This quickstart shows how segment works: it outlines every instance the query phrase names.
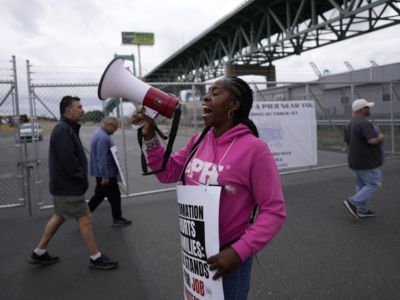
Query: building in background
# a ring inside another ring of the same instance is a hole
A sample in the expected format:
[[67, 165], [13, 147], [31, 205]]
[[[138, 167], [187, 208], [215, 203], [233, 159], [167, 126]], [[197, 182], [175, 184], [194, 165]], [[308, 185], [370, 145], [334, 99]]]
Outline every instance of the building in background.
[[323, 73], [318, 80], [305, 83], [282, 84], [278, 83], [277, 87], [260, 90], [256, 90], [255, 99], [259, 101], [294, 100], [313, 100], [317, 102], [317, 119], [348, 119], [351, 114], [351, 105], [352, 101], [358, 98], [365, 98], [366, 100], [375, 102], [374, 111], [374, 117], [383, 119], [390, 118], [392, 112], [400, 112], [400, 63], [396, 63], [381, 66], [375, 65], [367, 68], [336, 74]]

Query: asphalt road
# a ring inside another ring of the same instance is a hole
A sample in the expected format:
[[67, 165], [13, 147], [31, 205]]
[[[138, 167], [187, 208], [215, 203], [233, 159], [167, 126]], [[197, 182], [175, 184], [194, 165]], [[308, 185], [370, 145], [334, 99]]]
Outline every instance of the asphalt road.
[[[377, 216], [368, 220], [354, 221], [341, 203], [354, 190], [352, 174], [346, 167], [342, 167], [296, 174], [282, 175], [282, 183], [289, 217], [281, 232], [258, 256], [258, 262], [253, 265], [250, 299], [400, 299], [400, 238], [400, 220], [398, 216], [400, 209], [400, 159], [386, 161], [383, 169], [383, 188], [371, 199], [371, 208], [377, 212]], [[76, 299], [155, 299], [182, 299], [182, 279], [180, 261], [178, 227], [175, 191], [157, 194], [123, 199], [123, 214], [132, 221], [132, 225], [124, 228], [110, 227], [111, 217], [108, 203], [103, 203], [93, 215], [96, 240], [100, 250], [120, 261], [120, 267], [113, 271], [95, 271], [88, 269], [89, 262], [88, 255], [81, 241], [78, 228], [74, 221], [67, 222], [55, 236], [49, 248], [51, 254], [60, 256], [61, 260], [58, 264], [45, 267], [28, 265], [27, 261], [40, 236], [44, 226], [51, 215], [51, 210], [38, 211], [30, 218], [27, 213], [27, 207], [0, 210], [0, 268], [0, 299], [20, 300], [25, 299]]]

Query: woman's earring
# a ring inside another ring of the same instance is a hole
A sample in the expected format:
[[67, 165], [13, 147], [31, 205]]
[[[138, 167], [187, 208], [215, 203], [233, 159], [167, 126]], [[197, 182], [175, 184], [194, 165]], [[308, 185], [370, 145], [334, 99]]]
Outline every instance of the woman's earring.
[[233, 118], [233, 112], [235, 111], [229, 110], [228, 113], [228, 118], [231, 119]]

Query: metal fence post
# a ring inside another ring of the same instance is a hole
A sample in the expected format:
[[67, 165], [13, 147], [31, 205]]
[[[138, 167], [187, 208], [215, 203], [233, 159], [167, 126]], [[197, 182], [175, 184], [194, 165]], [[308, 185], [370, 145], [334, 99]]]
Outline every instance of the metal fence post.
[[394, 130], [395, 132], [394, 124], [394, 120], [393, 103], [394, 99], [393, 94], [393, 82], [390, 82], [389, 87], [390, 85], [390, 113], [391, 123], [390, 121], [391, 127], [391, 153], [393, 157], [395, 153], [395, 139]]
[[[41, 203], [40, 190], [38, 186], [41, 182], [38, 171], [39, 157], [39, 153], [38, 143], [34, 136], [34, 131], [35, 129], [34, 124], [37, 123], [37, 114], [36, 107], [34, 90], [34, 86], [32, 83], [31, 75], [32, 73], [30, 64], [28, 59], [27, 61], [26, 59], [27, 75], [28, 93], [30, 117], [31, 117], [32, 131], [33, 129], [32, 136], [33, 159], [35, 163], [33, 167], [35, 172], [35, 190], [38, 201], [38, 203]], [[25, 159], [28, 160], [27, 156]]]
[[[23, 161], [23, 154], [21, 145], [20, 140], [20, 134], [19, 130], [20, 126], [20, 116], [19, 103], [18, 86], [17, 75], [16, 58], [14, 54], [12, 57], [13, 86], [13, 91], [12, 95], [13, 99], [13, 108], [14, 118], [17, 130], [15, 137], [15, 147], [18, 148], [18, 154], [19, 158], [18, 159], [20, 162]], [[20, 199], [24, 202], [24, 174], [23, 167], [17, 165], [18, 169], [18, 173], [17, 177], [21, 178], [19, 179], [21, 188], [20, 193]]]
[[[195, 132], [199, 131], [198, 130], [198, 126], [197, 122], [198, 124], [197, 111], [197, 106], [195, 105], [193, 105], [193, 116], [195, 127]], [[192, 85], [192, 99], [193, 103], [195, 103], [194, 100], [195, 102], [195, 98], [196, 92], [195, 86], [193, 83]]]
[[13, 78], [13, 88], [14, 86], [13, 93], [14, 98], [13, 105], [13, 109], [14, 115], [20, 116], [19, 115], [19, 101], [18, 92], [17, 73], [16, 62], [16, 58], [13, 54], [12, 58], [12, 62]]
[[129, 179], [128, 166], [127, 168], [128, 163], [127, 152], [127, 148], [125, 126], [125, 112], [123, 106], [123, 98], [119, 98], [120, 102], [120, 109], [121, 115], [120, 119], [122, 120], [122, 124], [123, 142], [123, 146], [124, 164], [125, 168], [124, 169], [124, 173], [126, 185], [126, 195], [130, 194], [129, 193]]
[[351, 101], [354, 101], [355, 100], [354, 95], [354, 84], [351, 83], [350, 85], [351, 97]]
[[[309, 85], [307, 82], [305, 87], [306, 93], [306, 98], [307, 100], [310, 99], [309, 92]], [[315, 100], [314, 101], [315, 103]]]
[[21, 166], [24, 171], [25, 169], [26, 176], [24, 176], [24, 186], [26, 194], [26, 200], [27, 200], [29, 216], [32, 216], [32, 205], [31, 201], [30, 182], [30, 170], [34, 168], [37, 164], [38, 162], [34, 160], [30, 160], [32, 161], [23, 161], [19, 163], [18, 162], [18, 166]]

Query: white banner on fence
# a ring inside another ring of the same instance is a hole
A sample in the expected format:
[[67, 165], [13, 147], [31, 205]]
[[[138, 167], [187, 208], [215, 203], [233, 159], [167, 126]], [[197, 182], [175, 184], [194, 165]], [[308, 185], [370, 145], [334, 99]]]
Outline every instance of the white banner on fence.
[[222, 279], [214, 280], [212, 278], [216, 271], [210, 271], [207, 262], [207, 258], [219, 252], [219, 206], [221, 187], [217, 186], [199, 186], [177, 185], [178, 210], [180, 229], [184, 290], [184, 299], [224, 299], [222, 283]]
[[260, 138], [266, 141], [275, 158], [278, 169], [285, 169], [309, 166], [313, 166], [317, 164], [317, 142], [315, 105], [314, 101], [280, 101], [254, 102], [250, 117], [255, 123], [259, 131]]
[[113, 145], [110, 149], [113, 156], [115, 162], [117, 166], [121, 179], [122, 183], [125, 188], [127, 187], [124, 175], [122, 171], [122, 170], [118, 155], [118, 150], [116, 145]]

